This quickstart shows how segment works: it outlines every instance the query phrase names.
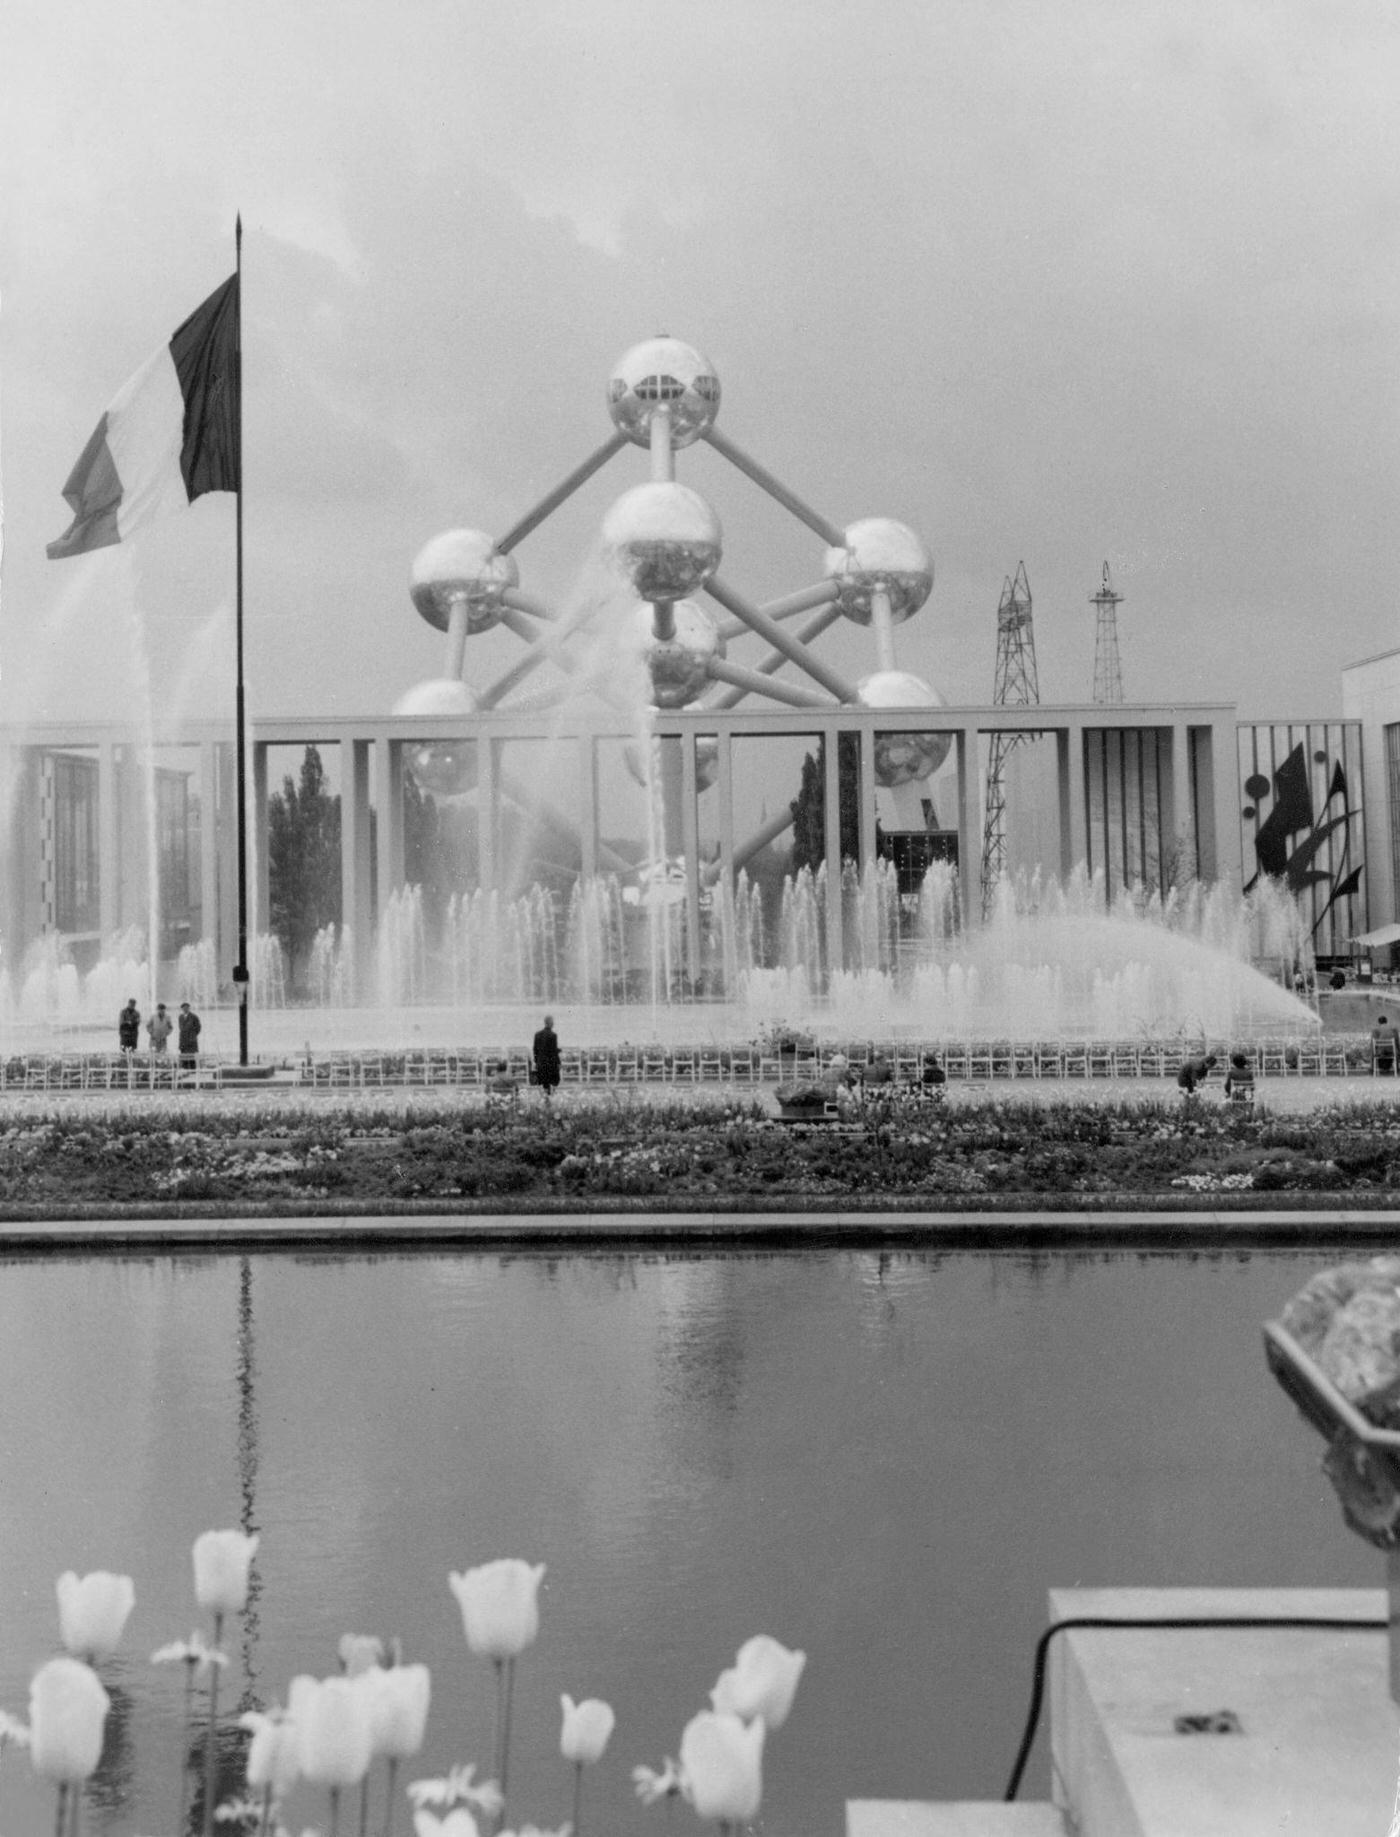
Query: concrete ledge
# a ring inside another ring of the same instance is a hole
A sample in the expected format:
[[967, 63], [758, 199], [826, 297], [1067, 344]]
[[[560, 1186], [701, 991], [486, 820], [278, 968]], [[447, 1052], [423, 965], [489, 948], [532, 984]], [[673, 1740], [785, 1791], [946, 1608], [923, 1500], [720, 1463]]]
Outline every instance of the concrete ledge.
[[847, 1802], [846, 1837], [1065, 1837], [1068, 1828], [1059, 1809], [1050, 1803], [946, 1802], [855, 1800]]
[[[1384, 1629], [1317, 1629], [1077, 1630], [1059, 1636], [1049, 1649], [1054, 1797], [1079, 1837], [1273, 1837], [1284, 1831], [1328, 1837], [1377, 1837], [1387, 1829], [1396, 1792], [1398, 1714], [1388, 1692], [1388, 1639]], [[1063, 1590], [1050, 1593], [1051, 1621], [1070, 1618], [1318, 1617], [1385, 1621], [1388, 1601], [1384, 1590]], [[1234, 1733], [1178, 1733], [1176, 1717], [1210, 1718], [1228, 1709], [1240, 1725]]]

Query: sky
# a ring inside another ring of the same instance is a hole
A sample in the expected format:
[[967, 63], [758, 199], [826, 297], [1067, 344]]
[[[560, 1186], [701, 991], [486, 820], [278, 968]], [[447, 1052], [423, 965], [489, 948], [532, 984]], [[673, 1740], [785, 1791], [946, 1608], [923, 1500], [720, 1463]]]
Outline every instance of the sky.
[[[1031, 585], [1042, 699], [1087, 700], [1094, 680], [1094, 595], [1106, 560], [1118, 592], [1123, 685], [1129, 701], [1236, 701], [1242, 719], [1336, 716], [1342, 665], [1400, 645], [1395, 534], [1400, 465], [1400, 23], [1379, 0], [1186, 1], [892, 0], [859, 8], [832, 0], [488, 0], [106, 1], [8, 9], [0, 47], [0, 720], [232, 714], [234, 499], [210, 495], [129, 545], [58, 563], [43, 550], [69, 523], [61, 486], [111, 396], [234, 266], [234, 215], [243, 220], [246, 670], [251, 714], [374, 714], [442, 667], [443, 642], [407, 596], [413, 556], [437, 532], [462, 525], [500, 534], [608, 435], [605, 383], [626, 348], [662, 330], [699, 346], [724, 385], [719, 427], [834, 523], [889, 514], [919, 530], [936, 562], [932, 598], [896, 635], [899, 661], [955, 703], [991, 701], [1002, 582], [1024, 561]], [[711, 499], [725, 529], [724, 578], [758, 601], [818, 580], [823, 545], [704, 447], [679, 454], [677, 475]], [[517, 550], [525, 589], [560, 607], [576, 592], [608, 505], [647, 474], [646, 455], [629, 447]], [[468, 680], [490, 682], [519, 644], [502, 631], [471, 641]], [[840, 668], [873, 669], [870, 633], [843, 625], [825, 643]]]

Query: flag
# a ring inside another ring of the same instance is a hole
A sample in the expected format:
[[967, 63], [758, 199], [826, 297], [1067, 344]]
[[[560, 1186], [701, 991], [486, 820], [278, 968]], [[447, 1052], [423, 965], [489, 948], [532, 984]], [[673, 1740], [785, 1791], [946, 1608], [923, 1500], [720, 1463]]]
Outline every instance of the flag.
[[236, 272], [183, 322], [169, 340], [119, 391], [85, 446], [62, 492], [75, 517], [69, 530], [46, 548], [49, 559], [62, 559], [127, 540], [136, 529], [210, 491], [240, 490], [239, 287]]

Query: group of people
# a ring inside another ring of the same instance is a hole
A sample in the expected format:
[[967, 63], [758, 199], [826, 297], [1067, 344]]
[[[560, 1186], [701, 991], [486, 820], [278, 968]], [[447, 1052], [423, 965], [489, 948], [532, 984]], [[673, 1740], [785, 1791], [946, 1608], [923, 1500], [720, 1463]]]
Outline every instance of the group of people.
[[[1254, 1069], [1248, 1055], [1242, 1051], [1235, 1051], [1230, 1056], [1230, 1061], [1223, 1082], [1224, 1093], [1227, 1099], [1242, 1106], [1252, 1105], [1255, 1093]], [[1217, 1063], [1217, 1056], [1211, 1053], [1185, 1059], [1178, 1073], [1177, 1084], [1186, 1096], [1190, 1096], [1200, 1084], [1206, 1081]]]
[[[172, 1031], [177, 1035], [177, 1049], [182, 1065], [192, 1070], [197, 1062], [201, 1021], [187, 1000], [181, 1003], [177, 1019], [172, 1023], [165, 1003], [159, 1002], [146, 1024], [149, 1051], [157, 1056], [167, 1054]], [[119, 1048], [123, 1053], [132, 1054], [139, 1050], [142, 1018], [135, 998], [130, 998], [118, 1017]]]

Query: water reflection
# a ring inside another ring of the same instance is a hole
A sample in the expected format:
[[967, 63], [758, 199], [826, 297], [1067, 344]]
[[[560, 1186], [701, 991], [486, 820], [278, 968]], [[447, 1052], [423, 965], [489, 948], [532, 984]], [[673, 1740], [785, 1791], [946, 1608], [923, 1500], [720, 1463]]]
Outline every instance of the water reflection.
[[[996, 1797], [1015, 1748], [1047, 1588], [1059, 1584], [1374, 1585], [1370, 1555], [1343, 1531], [1312, 1442], [1264, 1368], [1258, 1328], [1336, 1248], [1316, 1256], [873, 1253], [305, 1257], [8, 1262], [0, 1288], [0, 1552], [0, 1708], [22, 1710], [32, 1669], [55, 1645], [52, 1579], [63, 1567], [124, 1569], [136, 1577], [137, 1607], [115, 1675], [122, 1699], [89, 1800], [94, 1826], [117, 1836], [169, 1827], [184, 1742], [180, 1680], [144, 1657], [194, 1623], [189, 1547], [199, 1531], [234, 1523], [263, 1537], [221, 1704], [245, 1706], [284, 1696], [292, 1674], [333, 1672], [341, 1633], [376, 1627], [432, 1667], [434, 1707], [420, 1775], [489, 1755], [493, 1707], [489, 1669], [468, 1660], [446, 1573], [506, 1554], [547, 1563], [541, 1637], [520, 1666], [512, 1779], [519, 1818], [549, 1828], [567, 1817], [571, 1780], [557, 1752], [559, 1694], [604, 1696], [618, 1711], [618, 1732], [589, 1792], [618, 1837], [651, 1831], [627, 1784], [632, 1764], [660, 1761], [745, 1637], [765, 1631], [811, 1655], [794, 1712], [766, 1755], [765, 1832], [840, 1837], [847, 1797]], [[0, 1829], [43, 1829], [49, 1811], [12, 1757], [0, 1781]], [[220, 1746], [221, 1790], [237, 1785], [243, 1737], [230, 1728]], [[324, 1814], [309, 1794], [289, 1807], [290, 1829]], [[1043, 1759], [1034, 1763], [1027, 1792], [1044, 1797]]]

